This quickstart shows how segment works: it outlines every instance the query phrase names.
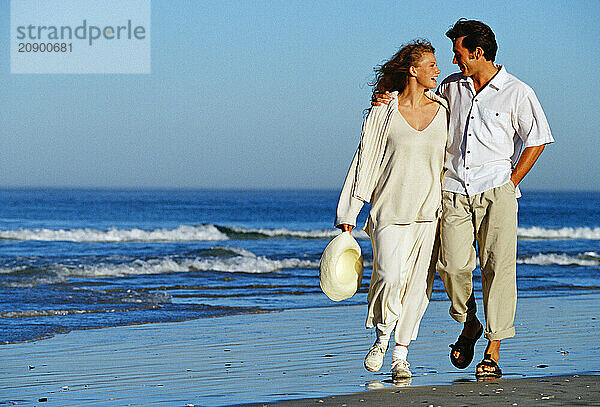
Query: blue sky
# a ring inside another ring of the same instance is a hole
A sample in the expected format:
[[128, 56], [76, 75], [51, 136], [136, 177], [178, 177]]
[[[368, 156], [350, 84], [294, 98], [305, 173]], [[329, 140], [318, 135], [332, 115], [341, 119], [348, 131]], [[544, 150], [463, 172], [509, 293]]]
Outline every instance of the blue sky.
[[403, 44], [417, 37], [429, 39], [437, 49], [436, 55], [443, 77], [457, 71], [452, 63], [451, 43], [443, 34], [460, 17], [479, 19], [493, 27], [500, 46], [496, 61], [534, 88], [546, 112], [556, 143], [547, 148], [533, 170], [523, 182], [523, 189], [600, 189], [598, 92], [600, 57], [600, 1], [524, 1], [508, 4], [503, 1], [430, 1], [426, 3], [390, 1], [224, 1], [218, 2], [152, 0], [152, 73], [148, 75], [89, 74], [75, 75], [11, 74], [9, 45], [10, 25], [10, 2], [0, 0], [0, 91], [2, 140], [0, 186], [296, 188], [340, 188], [360, 135], [363, 109], [368, 108], [373, 67], [391, 56]]

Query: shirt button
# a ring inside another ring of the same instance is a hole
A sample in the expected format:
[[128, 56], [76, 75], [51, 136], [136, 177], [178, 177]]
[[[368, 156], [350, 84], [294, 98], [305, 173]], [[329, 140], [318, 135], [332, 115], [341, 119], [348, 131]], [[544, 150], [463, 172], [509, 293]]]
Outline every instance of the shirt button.
[[475, 102], [478, 102], [478, 99], [475, 99]]
[[467, 154], [470, 153], [470, 150], [467, 150], [466, 152]]
[[468, 184], [467, 182], [466, 186], [470, 186], [469, 182]]
[[474, 119], [474, 116], [471, 116], [471, 119]]
[[468, 170], [471, 168], [467, 167], [465, 168]]

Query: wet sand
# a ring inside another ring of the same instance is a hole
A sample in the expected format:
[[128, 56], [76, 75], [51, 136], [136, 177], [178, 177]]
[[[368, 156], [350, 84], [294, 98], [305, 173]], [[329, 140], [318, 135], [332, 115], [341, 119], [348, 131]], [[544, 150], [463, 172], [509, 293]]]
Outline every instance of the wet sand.
[[[519, 299], [516, 324], [517, 336], [503, 343], [501, 365], [505, 376], [495, 383], [475, 383], [474, 366], [481, 358], [486, 344], [481, 340], [477, 343], [474, 363], [463, 371], [453, 368], [448, 359], [448, 344], [455, 341], [461, 327], [449, 318], [447, 301], [432, 302], [424, 318], [418, 340], [412, 343], [409, 359], [414, 377], [408, 387], [397, 387], [391, 384], [388, 353], [383, 370], [374, 374], [363, 370], [362, 361], [375, 336], [364, 328], [365, 306], [354, 306], [292, 310], [277, 313], [245, 315], [191, 321], [78, 331], [37, 342], [0, 346], [0, 405], [75, 406], [212, 406], [292, 400], [281, 405], [388, 405], [490, 405], [600, 405], [598, 386], [600, 371], [600, 294]], [[509, 393], [515, 398], [503, 398]]]
[[600, 376], [589, 376], [571, 375], [539, 378], [511, 379], [498, 379], [484, 383], [459, 383], [451, 385], [423, 386], [404, 386], [368, 391], [356, 394], [297, 400], [291, 400], [274, 403], [248, 404], [244, 406], [279, 407], [338, 406], [351, 407], [382, 406], [528, 406], [600, 406]]

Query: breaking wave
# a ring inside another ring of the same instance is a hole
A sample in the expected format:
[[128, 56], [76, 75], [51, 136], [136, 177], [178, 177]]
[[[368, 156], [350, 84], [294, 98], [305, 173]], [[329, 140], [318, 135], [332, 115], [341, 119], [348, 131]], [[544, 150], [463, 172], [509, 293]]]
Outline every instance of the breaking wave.
[[[93, 229], [24, 229], [0, 231], [0, 240], [39, 241], [103, 242], [171, 242], [194, 241], [224, 241], [233, 239], [239, 240], [274, 239], [331, 239], [341, 232], [336, 229], [295, 230], [286, 228], [260, 229], [231, 226], [223, 226], [211, 224], [200, 225], [181, 225], [173, 229], [162, 228], [150, 230], [137, 229], [123, 229], [111, 228], [107, 230]], [[538, 227], [518, 228], [518, 239], [555, 240], [569, 240], [573, 239], [600, 240], [600, 228], [582, 227], [573, 228], [569, 227], [555, 229]], [[358, 239], [368, 239], [367, 234], [362, 230], [355, 230], [352, 235]]]
[[524, 257], [517, 260], [517, 263], [522, 264], [539, 265], [546, 266], [550, 265], [573, 266], [600, 267], [600, 254], [596, 252], [587, 252], [574, 255], [570, 255], [563, 253], [542, 253], [531, 256]]
[[573, 239], [596, 240], [600, 240], [600, 227], [590, 228], [592, 227], [566, 227], [557, 229], [537, 227], [524, 228], [518, 228], [518, 237], [522, 239], [554, 240], [569, 240]]
[[[241, 239], [285, 238], [308, 239], [317, 239], [332, 238], [338, 235], [340, 231], [334, 228], [326, 229], [304, 230], [294, 230], [283, 228], [268, 229], [264, 228], [256, 229], [231, 226], [229, 227], [221, 226], [217, 226], [218, 229], [227, 235], [232, 238]], [[358, 230], [351, 232], [355, 238], [368, 239], [368, 235], [362, 230]]]
[[204, 250], [199, 256], [187, 257], [169, 256], [145, 259], [133, 259], [123, 262], [114, 262], [104, 261], [88, 264], [56, 264], [44, 267], [32, 266], [2, 267], [1, 272], [8, 277], [0, 285], [15, 287], [29, 287], [41, 284], [48, 284], [65, 282], [74, 277], [122, 277], [132, 275], [144, 275], [183, 272], [212, 271], [234, 273], [272, 273], [280, 270], [302, 268], [315, 269], [319, 267], [319, 261], [294, 258], [273, 259], [263, 256], [258, 256], [247, 250], [235, 247], [223, 246], [218, 246]]
[[156, 229], [148, 231], [136, 228], [127, 230], [111, 228], [107, 230], [85, 229], [56, 230], [46, 229], [23, 229], [4, 231], [0, 231], [0, 238], [5, 240], [38, 241], [61, 241], [84, 242], [158, 242], [181, 241], [211, 241], [228, 240], [228, 236], [221, 232], [214, 225], [208, 224], [203, 225], [191, 226], [182, 225], [174, 229]]
[[277, 260], [259, 256], [238, 256], [227, 258], [200, 258], [186, 259], [162, 258], [147, 260], [136, 260], [132, 262], [123, 264], [99, 264], [89, 265], [76, 269], [63, 269], [63, 273], [72, 276], [113, 277], [119, 277], [128, 275], [155, 274], [178, 272], [211, 271], [237, 273], [235, 272], [250, 273], [269, 273], [284, 269], [295, 268], [313, 268], [318, 267], [318, 262], [293, 258]]

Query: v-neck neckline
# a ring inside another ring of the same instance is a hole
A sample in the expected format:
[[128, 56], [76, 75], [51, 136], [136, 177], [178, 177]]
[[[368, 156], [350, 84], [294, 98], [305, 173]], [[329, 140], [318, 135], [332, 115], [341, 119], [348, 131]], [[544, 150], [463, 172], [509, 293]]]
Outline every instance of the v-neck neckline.
[[426, 127], [421, 130], [418, 130], [414, 128], [402, 114], [398, 108], [397, 112], [401, 117], [406, 124], [413, 130], [417, 132], [421, 133], [427, 130], [431, 125], [436, 118], [439, 113], [441, 106], [438, 105], [438, 108], [436, 112], [431, 120], [427, 125]]

